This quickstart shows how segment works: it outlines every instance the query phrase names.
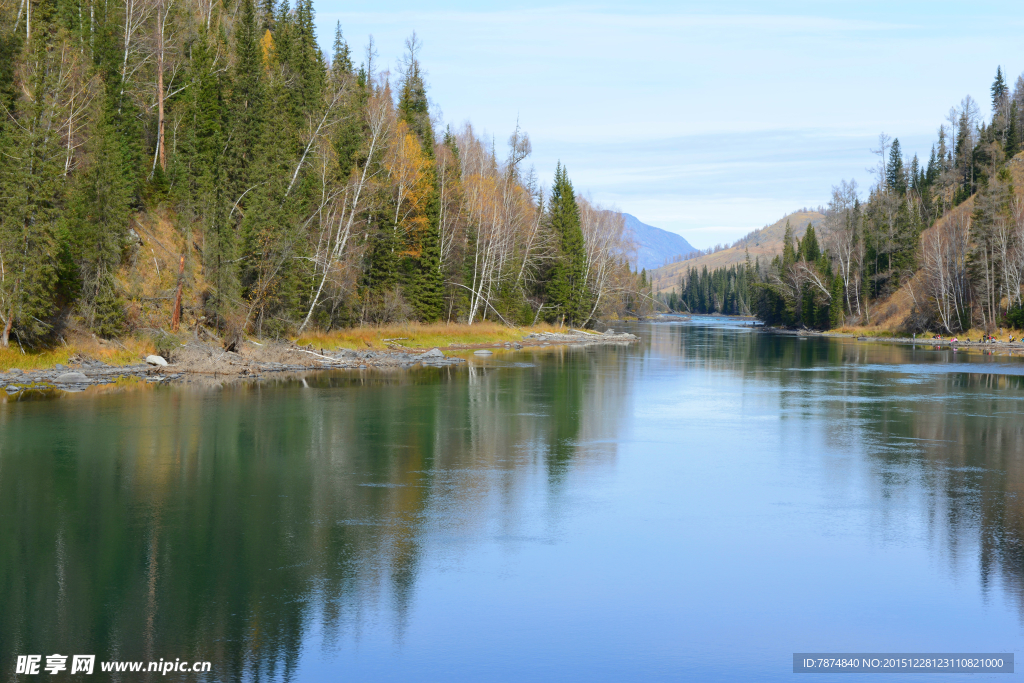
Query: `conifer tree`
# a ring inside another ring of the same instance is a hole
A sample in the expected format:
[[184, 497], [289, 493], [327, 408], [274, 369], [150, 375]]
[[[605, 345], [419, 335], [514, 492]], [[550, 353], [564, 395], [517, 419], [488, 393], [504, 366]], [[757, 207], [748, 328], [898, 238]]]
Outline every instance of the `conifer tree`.
[[368, 258], [361, 278], [362, 296], [365, 302], [373, 304], [388, 292], [398, 287], [401, 281], [401, 274], [399, 254], [402, 248], [395, 228], [391, 223], [391, 212], [377, 209], [369, 218], [370, 231]]
[[433, 157], [434, 136], [430, 116], [423, 71], [418, 55], [422, 45], [414, 32], [406, 42], [406, 52], [403, 65], [403, 76], [400, 88], [398, 110], [399, 117], [408, 123], [410, 129], [422, 141], [425, 151], [429, 148]]
[[1017, 102], [1013, 101], [1010, 106], [1009, 116], [1009, 120], [1007, 128], [1005, 149], [1007, 158], [1011, 158], [1017, 154], [1020, 150], [1020, 129], [1019, 111]]
[[886, 184], [889, 190], [899, 195], [905, 194], [907, 188], [906, 177], [899, 140], [898, 138], [893, 140], [890, 150], [890, 154], [886, 170]]
[[419, 255], [415, 262], [415, 269], [410, 287], [410, 302], [416, 310], [421, 320], [431, 322], [438, 320], [443, 312], [444, 300], [444, 281], [440, 256], [440, 243], [436, 219], [431, 221], [423, 238]]
[[783, 242], [783, 246], [782, 265], [784, 269], [795, 263], [798, 260], [796, 250], [793, 243], [794, 238], [792, 229], [789, 221], [787, 220], [784, 233]]
[[296, 84], [288, 90], [294, 95], [295, 114], [300, 122], [307, 116], [319, 112], [323, 106], [323, 92], [326, 81], [326, 65], [322, 54], [316, 41], [312, 0], [298, 0], [295, 11], [294, 32], [294, 41], [289, 58], [289, 64], [296, 77]]
[[271, 31], [274, 29], [276, 14], [276, 0], [261, 0], [260, 5], [260, 25], [261, 33], [265, 31]]
[[844, 313], [844, 293], [843, 280], [838, 272], [832, 279], [831, 288], [831, 299], [829, 307], [829, 328], [832, 329], [841, 326]]
[[124, 316], [123, 303], [115, 288], [113, 277], [120, 263], [128, 231], [133, 199], [131, 151], [126, 149], [113, 121], [115, 115], [107, 102], [88, 149], [89, 165], [78, 174], [66, 214], [72, 254], [78, 266], [82, 308], [86, 324], [103, 336], [115, 336], [122, 331]]
[[63, 171], [60, 161], [63, 157], [57, 130], [61, 104], [53, 96], [62, 60], [66, 53], [62, 53], [54, 28], [46, 23], [47, 11], [52, 11], [51, 3], [40, 3], [37, 16], [38, 24], [29, 46], [30, 56], [26, 65], [25, 93], [14, 102], [14, 117], [4, 116], [3, 132], [0, 137], [4, 159], [0, 166], [0, 245], [5, 261], [5, 273], [0, 289], [0, 345], [7, 347], [12, 332], [21, 341], [32, 341], [51, 330], [51, 317], [56, 308], [60, 210], [64, 200]]
[[[1001, 66], [997, 66], [997, 73], [990, 90], [992, 99], [993, 121], [1005, 114], [1005, 108], [1009, 95], [1009, 90], [1001, 70]], [[1005, 119], [1001, 125], [1006, 126]]]
[[804, 237], [801, 241], [801, 256], [803, 260], [813, 263], [817, 262], [821, 253], [820, 247], [816, 238], [816, 234], [813, 225], [809, 222]]
[[565, 168], [558, 162], [551, 195], [548, 205], [548, 219], [558, 245], [558, 252], [547, 287], [548, 299], [556, 315], [563, 318], [568, 325], [577, 325], [583, 323], [589, 313], [585, 267], [586, 262], [585, 247], [574, 190]]
[[265, 88], [264, 82], [265, 62], [260, 47], [260, 36], [255, 9], [252, 0], [242, 0], [241, 15], [235, 38], [235, 53], [236, 59], [232, 82], [230, 121], [230, 143], [228, 161], [228, 187], [230, 191], [229, 199], [234, 202], [251, 187], [252, 169], [258, 145], [263, 135]]
[[358, 77], [353, 71], [349, 46], [344, 40], [339, 22], [336, 31], [333, 59], [331, 65], [331, 76], [333, 87], [344, 90], [344, 96], [339, 107], [338, 121], [333, 138], [339, 173], [342, 180], [347, 179], [354, 167], [361, 167], [365, 162], [365, 153], [363, 149], [367, 133], [365, 120], [363, 115], [370, 95], [370, 89], [364, 79]]
[[333, 56], [331, 64], [331, 71], [332, 77], [339, 81], [342, 76], [349, 76], [353, 74], [353, 64], [351, 58], [351, 50], [344, 38], [340, 21], [337, 21], [335, 36], [333, 47]]
[[434, 137], [422, 71], [417, 54], [421, 45], [414, 33], [406, 42], [407, 50], [398, 106], [399, 117], [420, 142], [427, 166], [422, 170], [426, 178], [427, 194], [421, 198], [421, 209], [426, 219], [422, 235], [413, 236], [418, 244], [413, 244], [411, 270], [407, 291], [410, 301], [421, 320], [430, 322], [438, 319], [443, 311], [444, 285], [440, 251], [440, 193], [435, 165]]

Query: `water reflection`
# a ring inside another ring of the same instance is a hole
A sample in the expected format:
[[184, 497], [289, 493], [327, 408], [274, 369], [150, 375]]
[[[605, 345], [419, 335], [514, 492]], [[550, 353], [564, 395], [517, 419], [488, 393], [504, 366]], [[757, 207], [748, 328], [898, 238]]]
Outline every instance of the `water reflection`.
[[654, 325], [649, 334], [651, 350], [673, 362], [735, 374], [782, 417], [803, 419], [806, 423], [827, 426], [826, 441], [834, 450], [863, 453], [872, 465], [873, 487], [879, 494], [879, 514], [886, 515], [886, 502], [915, 494], [929, 523], [932, 550], [953, 564], [974, 563], [984, 589], [997, 580], [1004, 594], [1012, 596], [1024, 618], [1024, 420], [1024, 362], [1017, 357], [970, 354], [932, 346], [860, 342], [846, 338], [799, 337], [762, 332], [735, 321], [704, 319], [695, 323]]
[[[180, 389], [44, 403], [8, 404], [0, 413], [0, 669], [6, 672], [15, 653], [97, 653], [101, 658], [154, 660], [168, 656], [213, 661], [217, 678], [273, 678], [295, 669], [304, 636], [314, 621], [329, 641], [357, 633], [367, 620], [390, 619], [400, 640], [427, 537], [472, 538], [489, 519], [502, 519], [501, 535], [517, 536], [517, 508], [529, 497], [545, 496], [557, 516], [560, 487], [575, 468], [599, 467], [615, 458], [617, 428], [630, 410], [629, 367], [614, 350], [599, 357], [585, 350], [545, 352], [532, 363], [498, 361], [461, 370], [427, 370], [400, 374], [326, 375], [295, 381], [200, 391]], [[537, 491], [538, 473], [549, 483]]]
[[[1014, 600], [1024, 616], [1024, 524], [1020, 410], [1024, 383], [1017, 359], [969, 359], [930, 349], [764, 334], [733, 323], [644, 324], [640, 346], [526, 352], [474, 361], [470, 367], [397, 373], [327, 374], [296, 380], [204, 390], [172, 389], [0, 405], [0, 672], [20, 653], [96, 653], [99, 659], [210, 659], [215, 680], [322, 679], [312, 672], [320, 660], [381, 672], [405, 657], [435, 674], [453, 670], [501, 680], [536, 661], [548, 675], [583, 670], [611, 680], [644, 665], [647, 677], [672, 679], [700, 664], [699, 654], [782, 633], [782, 662], [809, 642], [783, 615], [807, 582], [802, 565], [779, 550], [752, 551], [774, 530], [783, 537], [797, 525], [817, 543], [843, 533], [855, 542], [925, 549], [911, 569], [926, 583], [929, 562], [943, 564], [957, 581], [976, 577], [981, 597], [959, 588], [963, 602]], [[462, 609], [481, 596], [502, 607], [499, 632], [471, 632], [461, 651], [479, 650], [476, 670], [418, 653], [451, 640]], [[760, 677], [779, 654], [754, 649], [745, 673]], [[877, 624], [853, 616], [848, 630], [864, 638]], [[775, 567], [786, 579], [773, 590], [757, 589]], [[828, 514], [796, 523], [785, 507]], [[564, 594], [578, 588], [581, 598], [563, 610]], [[869, 571], [870, 559], [856, 559], [850, 571]], [[862, 585], [859, 601], [885, 584]], [[705, 680], [731, 677], [711, 667]], [[924, 521], [919, 537], [908, 510]]]

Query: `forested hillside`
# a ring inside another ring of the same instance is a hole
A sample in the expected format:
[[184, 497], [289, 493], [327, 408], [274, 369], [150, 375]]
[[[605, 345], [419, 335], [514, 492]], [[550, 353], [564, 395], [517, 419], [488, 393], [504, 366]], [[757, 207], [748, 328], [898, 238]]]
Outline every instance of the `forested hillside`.
[[1017, 78], [1012, 90], [999, 68], [991, 88], [992, 117], [983, 120], [978, 104], [969, 96], [950, 111], [927, 160], [904, 156], [899, 140], [880, 135], [876, 179], [863, 198], [855, 182], [841, 182], [833, 191], [822, 222], [798, 240], [790, 223], [781, 254], [768, 261], [753, 257], [740, 266], [714, 270], [691, 270], [683, 274], [672, 291], [662, 294], [663, 300], [677, 311], [751, 313], [770, 324], [825, 329], [842, 325], [879, 325], [911, 331], [931, 330], [954, 333], [976, 327], [991, 330], [999, 326], [1024, 327], [1021, 291], [1024, 273], [1024, 155], [1018, 156], [1024, 136], [1024, 76]]
[[137, 330], [199, 325], [226, 334], [284, 335], [313, 326], [321, 329], [404, 320], [527, 323], [540, 319], [583, 326], [602, 313], [627, 313], [639, 307], [641, 276], [629, 272], [622, 217], [577, 198], [566, 169], [559, 166], [548, 195], [524, 161], [532, 151], [527, 134], [516, 129], [502, 152], [467, 124], [455, 130], [431, 118], [417, 37], [411, 36], [396, 74], [378, 63], [372, 42], [358, 59], [338, 27], [332, 55], [322, 55], [314, 31], [312, 0], [258, 0], [1, 0], [0, 16], [0, 344], [42, 345], [76, 331], [111, 337]]
[[768, 263], [774, 256], [782, 253], [784, 238], [788, 224], [792, 229], [791, 239], [802, 237], [807, 225], [817, 225], [825, 218], [821, 212], [809, 210], [801, 210], [786, 215], [774, 223], [752, 231], [727, 247], [723, 245], [692, 254], [690, 258], [673, 262], [649, 273], [655, 292], [667, 292], [678, 286], [680, 278], [693, 269], [699, 272], [706, 268], [711, 272], [745, 264], [747, 257]]

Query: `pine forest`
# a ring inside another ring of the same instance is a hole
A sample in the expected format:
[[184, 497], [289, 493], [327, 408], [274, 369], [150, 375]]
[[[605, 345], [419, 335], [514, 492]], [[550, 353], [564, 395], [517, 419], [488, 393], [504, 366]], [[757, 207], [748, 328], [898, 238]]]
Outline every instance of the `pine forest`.
[[628, 268], [630, 250], [621, 215], [587, 201], [574, 188], [567, 169], [560, 164], [548, 191], [526, 164], [532, 147], [525, 131], [513, 130], [504, 149], [466, 123], [455, 128], [431, 117], [420, 40], [413, 34], [394, 73], [379, 63], [372, 40], [358, 58], [338, 27], [331, 56], [317, 47], [312, 0], [221, 3], [214, 0], [2, 0], [0, 18], [0, 344], [51, 345], [75, 330], [108, 338], [138, 331], [198, 326], [222, 335], [281, 335], [400, 321], [498, 321], [512, 326], [544, 321], [585, 328], [600, 315], [637, 313], [649, 305], [644, 277]]

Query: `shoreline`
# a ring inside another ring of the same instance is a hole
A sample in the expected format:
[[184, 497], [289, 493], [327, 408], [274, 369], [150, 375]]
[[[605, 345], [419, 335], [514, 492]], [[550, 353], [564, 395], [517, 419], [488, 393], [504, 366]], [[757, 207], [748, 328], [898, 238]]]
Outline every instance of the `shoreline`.
[[570, 330], [564, 333], [543, 331], [529, 332], [518, 341], [503, 341], [452, 343], [445, 347], [420, 348], [403, 346], [396, 340], [388, 339], [387, 350], [368, 348], [364, 350], [320, 347], [312, 344], [301, 346], [291, 341], [264, 341], [244, 340], [236, 350], [225, 350], [221, 344], [193, 339], [165, 353], [169, 358], [152, 354], [144, 360], [126, 365], [111, 365], [84, 354], [76, 354], [69, 361], [38, 369], [25, 370], [10, 368], [0, 371], [0, 386], [6, 401], [62, 393], [79, 393], [91, 387], [121, 387], [164, 384], [203, 384], [246, 381], [257, 382], [287, 373], [301, 374], [326, 370], [409, 369], [416, 367], [447, 367], [467, 364], [467, 359], [458, 354], [480, 351], [489, 356], [495, 350], [516, 350], [532, 347], [549, 347], [573, 345], [624, 344], [636, 342], [638, 337], [632, 334], [599, 333]]
[[[748, 326], [757, 331], [787, 336], [839, 338], [867, 342], [888, 343], [913, 346], [950, 347], [955, 350], [988, 352], [985, 355], [1012, 355], [1018, 351], [1024, 357], [1024, 336], [1012, 342], [1000, 340], [986, 341], [960, 339], [954, 342], [951, 338], [934, 339], [923, 337], [871, 336], [849, 332], [794, 329], [766, 326], [759, 322], [753, 316], [732, 316], [720, 314], [708, 315], [704, 317], [718, 317], [754, 323]], [[675, 317], [689, 319], [690, 314], [662, 314], [661, 318]], [[895, 334], [891, 330], [882, 333]]]
[[856, 341], [932, 347], [938, 348], [949, 347], [956, 351], [983, 351], [990, 355], [1003, 355], [1000, 351], [1012, 356], [1015, 351], [1024, 355], [1024, 340], [1016, 340], [1012, 342], [999, 340], [987, 341], [974, 341], [960, 340], [954, 341], [950, 338], [936, 339], [921, 337], [916, 338], [908, 337], [887, 337], [859, 335], [854, 333], [806, 330], [787, 330], [779, 328], [764, 327], [758, 326], [760, 330], [777, 334], [792, 336], [819, 337], [846, 339], [852, 339]]

